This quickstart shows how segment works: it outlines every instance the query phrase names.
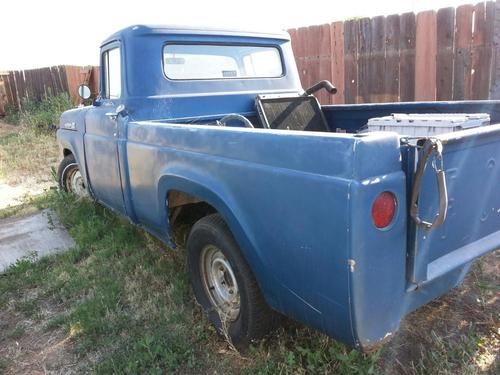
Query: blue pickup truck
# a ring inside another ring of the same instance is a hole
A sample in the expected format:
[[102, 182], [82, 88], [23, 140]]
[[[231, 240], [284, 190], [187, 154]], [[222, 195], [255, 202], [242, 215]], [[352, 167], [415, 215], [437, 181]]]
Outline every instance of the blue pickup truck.
[[[327, 80], [305, 90], [301, 86], [288, 34], [136, 25], [115, 33], [101, 44], [100, 94], [90, 105], [62, 113], [57, 137], [63, 156], [58, 173], [61, 189], [83, 196], [89, 195], [103, 205], [123, 215], [174, 248], [172, 229], [180, 219], [192, 225], [186, 244], [188, 270], [196, 299], [212, 324], [238, 347], [265, 335], [275, 324], [277, 312], [302, 322], [362, 351], [374, 349], [394, 335], [405, 315], [459, 285], [475, 259], [500, 245], [500, 132], [500, 101], [391, 103], [321, 106], [312, 93], [323, 88], [333, 95], [336, 90]], [[391, 131], [365, 131], [368, 120], [396, 114], [488, 113], [491, 125], [428, 136], [410, 137]], [[88, 88], [80, 87], [83, 98], [89, 98]]]

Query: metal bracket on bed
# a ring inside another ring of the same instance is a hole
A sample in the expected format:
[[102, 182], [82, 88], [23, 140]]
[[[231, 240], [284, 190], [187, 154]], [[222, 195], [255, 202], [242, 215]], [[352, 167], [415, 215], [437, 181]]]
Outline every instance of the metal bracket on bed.
[[[425, 138], [417, 141], [417, 147], [421, 149], [416, 172], [414, 178], [411, 197], [410, 208], [410, 214], [417, 225], [428, 229], [435, 228], [443, 224], [446, 218], [448, 207], [448, 197], [445, 172], [443, 166], [443, 159], [442, 155], [443, 149], [443, 144], [438, 138]], [[419, 216], [419, 204], [418, 200], [421, 189], [422, 180], [428, 162], [434, 153], [435, 156], [432, 162], [432, 166], [436, 174], [439, 197], [439, 207], [433, 222], [426, 221]]]

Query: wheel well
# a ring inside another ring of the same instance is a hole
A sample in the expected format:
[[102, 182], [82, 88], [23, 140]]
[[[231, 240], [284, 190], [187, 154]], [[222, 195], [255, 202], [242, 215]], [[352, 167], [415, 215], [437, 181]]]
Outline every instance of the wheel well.
[[167, 209], [170, 224], [174, 232], [179, 232], [175, 234], [175, 237], [180, 233], [182, 238], [177, 238], [175, 239], [184, 243], [191, 228], [198, 220], [208, 215], [218, 212], [213, 206], [197, 197], [185, 192], [174, 190], [170, 190], [167, 195]]
[[64, 150], [63, 148], [63, 156], [65, 157], [71, 155], [72, 155], [72, 154], [71, 150], [65, 148]]

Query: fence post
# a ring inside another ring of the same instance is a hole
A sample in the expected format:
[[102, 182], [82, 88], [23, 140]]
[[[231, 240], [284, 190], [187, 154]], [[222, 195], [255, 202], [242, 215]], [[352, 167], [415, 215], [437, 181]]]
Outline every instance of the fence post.
[[500, 99], [500, 0], [497, 0], [495, 5], [494, 32], [494, 37], [493, 42], [494, 52], [493, 59], [494, 59], [492, 79], [492, 83], [490, 95], [490, 99]]

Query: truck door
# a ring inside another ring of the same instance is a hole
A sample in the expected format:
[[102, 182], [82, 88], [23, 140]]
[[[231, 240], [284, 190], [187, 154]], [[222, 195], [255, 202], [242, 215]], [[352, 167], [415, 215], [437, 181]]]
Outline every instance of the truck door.
[[87, 112], [86, 123], [86, 131], [84, 139], [87, 170], [92, 190], [96, 198], [108, 206], [120, 212], [125, 213], [118, 154], [118, 142], [120, 117], [116, 115], [117, 109], [120, 105], [121, 89], [122, 85], [121, 78], [121, 69], [120, 48], [118, 43], [113, 43], [103, 49], [101, 57], [101, 93], [98, 103]]
[[415, 286], [436, 279], [450, 271], [467, 265], [477, 257], [495, 249], [500, 243], [500, 195], [498, 186], [500, 179], [500, 124], [449, 133], [420, 140], [415, 147], [408, 147], [409, 156], [407, 160], [408, 176], [410, 180], [409, 225], [408, 259], [409, 283]]

